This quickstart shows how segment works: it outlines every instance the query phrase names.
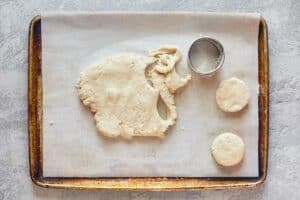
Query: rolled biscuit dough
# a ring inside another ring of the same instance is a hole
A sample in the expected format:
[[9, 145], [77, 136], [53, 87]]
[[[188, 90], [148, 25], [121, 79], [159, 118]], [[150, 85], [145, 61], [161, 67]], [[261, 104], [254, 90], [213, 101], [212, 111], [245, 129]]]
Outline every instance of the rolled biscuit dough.
[[[79, 96], [84, 105], [88, 107], [94, 114], [97, 129], [106, 136], [111, 137], [117, 137], [130, 138], [133, 136], [147, 136], [164, 137], [165, 133], [169, 126], [173, 125], [177, 117], [176, 109], [174, 101], [174, 94], [177, 89], [185, 85], [191, 78], [190, 74], [181, 79], [175, 70], [175, 64], [180, 60], [181, 55], [177, 47], [171, 46], [164, 46], [157, 50], [152, 52], [149, 56], [145, 56], [133, 53], [126, 53], [104, 59], [98, 64], [81, 73], [77, 88]], [[159, 114], [157, 108], [157, 103], [160, 95], [167, 108], [167, 118], [163, 119]], [[147, 79], [154, 84], [152, 86], [148, 84]]]
[[215, 138], [212, 144], [211, 149], [212, 154], [214, 158], [217, 163], [223, 166], [232, 166], [236, 165], [241, 162], [244, 156], [245, 152], [245, 148], [243, 140], [238, 136], [232, 133], [223, 133]]
[[222, 81], [216, 91], [216, 101], [221, 110], [222, 110], [226, 112], [236, 112], [242, 110], [248, 103], [250, 96], [249, 87], [241, 80], [237, 78], [233, 77], [232, 78]]

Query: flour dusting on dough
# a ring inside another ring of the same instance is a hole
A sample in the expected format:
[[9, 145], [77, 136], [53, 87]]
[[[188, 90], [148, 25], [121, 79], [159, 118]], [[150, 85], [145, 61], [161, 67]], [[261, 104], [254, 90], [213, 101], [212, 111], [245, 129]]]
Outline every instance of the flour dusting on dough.
[[[133, 53], [127, 53], [121, 54], [104, 59], [99, 64], [95, 65], [81, 73], [77, 88], [79, 97], [84, 105], [88, 107], [94, 114], [97, 129], [106, 136], [111, 137], [117, 137], [130, 138], [134, 136], [145, 136], [164, 137], [167, 129], [174, 124], [177, 117], [176, 108], [174, 100], [174, 94], [177, 89], [184, 86], [191, 79], [191, 75], [187, 75], [185, 78], [181, 78], [177, 73], [175, 69], [175, 65], [181, 58], [181, 53], [176, 46], [163, 46], [157, 50], [150, 52], [149, 56], [145, 56]], [[160, 118], [157, 108], [157, 103], [160, 96], [167, 108], [167, 119]], [[154, 84], [152, 86], [148, 84], [147, 79]], [[144, 72], [150, 67], [149, 71]]]

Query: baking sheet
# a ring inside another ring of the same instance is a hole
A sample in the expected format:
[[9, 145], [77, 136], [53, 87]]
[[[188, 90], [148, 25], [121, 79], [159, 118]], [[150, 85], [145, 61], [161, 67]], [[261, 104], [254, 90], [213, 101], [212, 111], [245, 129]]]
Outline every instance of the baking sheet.
[[[43, 176], [56, 177], [135, 177], [139, 176], [202, 177], [258, 177], [258, 34], [259, 14], [234, 14], [186, 13], [70, 13], [66, 14], [50, 13], [42, 15], [42, 47], [43, 101], [44, 105], [43, 118]], [[135, 138], [131, 141], [107, 139], [97, 132], [94, 123], [92, 114], [81, 104], [77, 95], [75, 86], [80, 72], [90, 65], [105, 57], [118, 53], [130, 51], [145, 54], [150, 50], [158, 48], [161, 44], [177, 44], [183, 52], [183, 58], [176, 68], [182, 74], [189, 72], [193, 75], [192, 81], [176, 95], [178, 118], [176, 125], [168, 131], [168, 136], [163, 140], [152, 138]], [[187, 49], [191, 42], [201, 36], [208, 36], [218, 39], [224, 46], [226, 60], [218, 76], [208, 79], [202, 78], [190, 72], [186, 64]], [[242, 112], [235, 114], [224, 114], [216, 106], [214, 97], [217, 86], [220, 81], [233, 76], [243, 79], [250, 86], [251, 97], [249, 106]], [[210, 146], [213, 138], [224, 131], [230, 131], [234, 132], [243, 138], [246, 146], [246, 154], [243, 163], [235, 168], [225, 169], [216, 165], [210, 153]]]

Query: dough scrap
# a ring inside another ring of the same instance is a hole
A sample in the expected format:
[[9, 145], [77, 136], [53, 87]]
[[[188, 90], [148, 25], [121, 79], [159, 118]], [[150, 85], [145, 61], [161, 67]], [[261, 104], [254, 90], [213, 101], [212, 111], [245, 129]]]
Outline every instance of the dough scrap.
[[232, 133], [227, 132], [229, 133], [224, 133], [216, 137], [213, 142], [211, 147], [211, 151], [214, 158], [217, 163], [223, 166], [232, 166], [236, 165], [241, 162], [244, 156], [245, 152], [245, 148], [243, 140], [238, 136]]
[[216, 101], [219, 107], [225, 112], [236, 112], [241, 110], [248, 104], [250, 96], [250, 92], [248, 86], [241, 80], [237, 78], [233, 77], [232, 78], [222, 81], [219, 86], [216, 92]]
[[[167, 129], [174, 124], [177, 117], [176, 108], [174, 100], [174, 94], [177, 89], [184, 86], [191, 78], [190, 74], [181, 79], [175, 70], [175, 64], [180, 60], [181, 56], [178, 48], [174, 46], [165, 46], [155, 51], [151, 52], [149, 56], [145, 56], [133, 53], [125, 53], [107, 58], [81, 73], [77, 88], [79, 97], [84, 105], [88, 107], [94, 114], [97, 129], [104, 135], [110, 137], [116, 137], [120, 136], [128, 139], [134, 136], [151, 136], [163, 138]], [[157, 103], [160, 95], [167, 108], [167, 119], [162, 119], [157, 110]], [[153, 83], [153, 87], [150, 86], [146, 79]], [[149, 67], [151, 69], [146, 71]]]

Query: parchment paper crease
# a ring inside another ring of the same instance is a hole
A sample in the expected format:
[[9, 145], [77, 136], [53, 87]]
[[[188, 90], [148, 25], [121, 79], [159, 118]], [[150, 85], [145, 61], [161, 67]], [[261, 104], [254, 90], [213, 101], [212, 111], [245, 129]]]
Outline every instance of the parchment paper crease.
[[[258, 176], [258, 38], [259, 14], [253, 14], [195, 13], [183, 12], [178, 13], [47, 13], [42, 15], [42, 61], [44, 110], [43, 115], [43, 170], [44, 176], [81, 177], [95, 177], [162, 176], [203, 177], [228, 176], [251, 177]], [[107, 139], [96, 131], [92, 114], [80, 103], [75, 87], [79, 77], [80, 72], [90, 65], [108, 56], [123, 52], [134, 52], [144, 54], [164, 44], [174, 44], [179, 46], [183, 54], [183, 58], [177, 67], [178, 71], [182, 74], [189, 72], [186, 62], [186, 56], [189, 45], [200, 36], [208, 36], [217, 39], [224, 45], [225, 55], [225, 61], [222, 69], [218, 75], [212, 78], [201, 78], [192, 72], [192, 80], [185, 89], [181, 90], [175, 98], [178, 112], [178, 118], [176, 126], [172, 127], [164, 140], [149, 138], [136, 138], [130, 141]], [[227, 114], [220, 111], [215, 102], [215, 91], [219, 82], [224, 79], [234, 76], [241, 78], [250, 86], [251, 98], [249, 106], [243, 111], [237, 114]], [[242, 137], [246, 146], [246, 155], [242, 164], [232, 169], [223, 169], [216, 165], [210, 153], [210, 145], [215, 136], [226, 131], [231, 131]]]

